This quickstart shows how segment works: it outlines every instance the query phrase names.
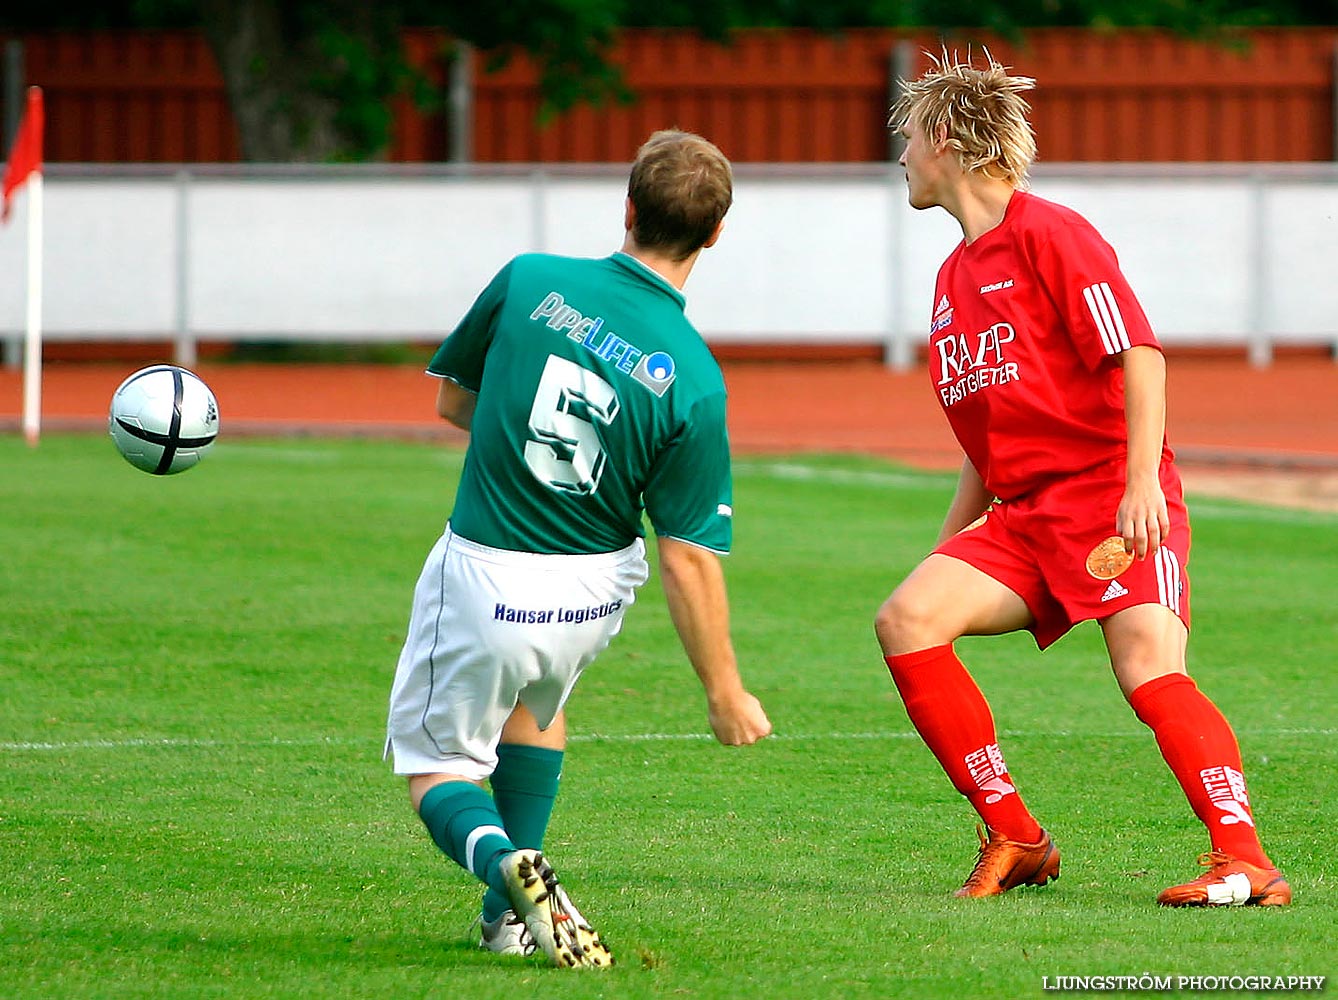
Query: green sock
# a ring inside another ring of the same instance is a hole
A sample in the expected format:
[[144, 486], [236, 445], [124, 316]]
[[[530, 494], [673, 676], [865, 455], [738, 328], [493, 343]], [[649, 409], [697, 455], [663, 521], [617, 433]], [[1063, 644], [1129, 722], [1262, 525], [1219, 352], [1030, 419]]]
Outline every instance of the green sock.
[[503, 856], [516, 849], [504, 828], [502, 818], [492, 797], [481, 788], [469, 782], [457, 781], [435, 785], [425, 794], [419, 806], [420, 817], [435, 843], [447, 856], [506, 899], [506, 888], [498, 864]]
[[[510, 839], [517, 847], [541, 849], [556, 798], [564, 755], [564, 751], [526, 745], [505, 743], [498, 746], [498, 765], [490, 779], [494, 802]], [[485, 895], [483, 903], [483, 918], [493, 921], [512, 905], [505, 893], [490, 889]]]

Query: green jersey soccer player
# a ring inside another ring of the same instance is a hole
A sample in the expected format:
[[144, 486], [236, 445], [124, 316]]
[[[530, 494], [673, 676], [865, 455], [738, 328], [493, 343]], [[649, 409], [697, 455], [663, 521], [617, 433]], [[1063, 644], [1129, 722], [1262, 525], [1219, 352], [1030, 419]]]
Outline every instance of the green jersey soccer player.
[[428, 372], [441, 378], [436, 409], [442, 417], [472, 433], [450, 523], [424, 563], [391, 695], [387, 744], [397, 774], [407, 775], [411, 801], [439, 848], [489, 887], [482, 908], [482, 946], [497, 952], [528, 954], [539, 948], [558, 966], [605, 966], [612, 956], [567, 896], [540, 850], [555, 797], [566, 740], [562, 709], [583, 669], [611, 642], [647, 573], [642, 525], [643, 511], [654, 530], [670, 615], [707, 695], [710, 726], [725, 745], [750, 745], [772, 730], [762, 706], [741, 684], [730, 637], [726, 592], [718, 555], [730, 550], [732, 506], [724, 385], [718, 366], [684, 314], [683, 286], [703, 248], [714, 244], [732, 199], [732, 170], [717, 148], [697, 135], [658, 131], [642, 146], [630, 175], [622, 252], [597, 261], [532, 254], [515, 258], [498, 273], [432, 359]]
[[685, 316], [683, 294], [656, 271], [627, 252], [590, 261], [535, 254], [515, 258], [494, 278], [427, 369], [475, 395], [470, 447], [451, 519], [452, 530], [474, 541], [509, 550], [548, 553], [606, 552], [625, 547], [642, 535], [642, 500], [656, 533], [722, 553], [730, 550], [731, 491], [723, 380], [717, 364]]

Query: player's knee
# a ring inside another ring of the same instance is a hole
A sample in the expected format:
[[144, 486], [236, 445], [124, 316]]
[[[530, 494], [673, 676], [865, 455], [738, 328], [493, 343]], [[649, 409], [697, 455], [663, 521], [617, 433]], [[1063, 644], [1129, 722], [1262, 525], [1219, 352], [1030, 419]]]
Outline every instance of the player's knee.
[[898, 588], [879, 608], [875, 616], [874, 625], [876, 635], [885, 653], [889, 654], [912, 648], [919, 648], [931, 623], [930, 609], [904, 588]]

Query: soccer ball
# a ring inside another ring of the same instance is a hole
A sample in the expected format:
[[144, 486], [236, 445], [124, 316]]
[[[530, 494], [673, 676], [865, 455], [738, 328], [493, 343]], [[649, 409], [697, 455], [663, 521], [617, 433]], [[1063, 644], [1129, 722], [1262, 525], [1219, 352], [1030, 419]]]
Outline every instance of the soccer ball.
[[119, 452], [132, 466], [154, 475], [176, 474], [195, 466], [212, 445], [219, 431], [219, 411], [214, 395], [205, 383], [191, 372], [174, 365], [155, 365], [135, 372], [123, 381], [112, 396], [109, 418], [109, 433]]

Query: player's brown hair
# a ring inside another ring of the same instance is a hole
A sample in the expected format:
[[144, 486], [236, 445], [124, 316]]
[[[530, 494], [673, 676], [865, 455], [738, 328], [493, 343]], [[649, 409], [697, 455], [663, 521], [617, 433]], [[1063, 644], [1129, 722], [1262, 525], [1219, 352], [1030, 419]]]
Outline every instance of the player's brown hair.
[[714, 144], [694, 133], [671, 129], [654, 132], [639, 150], [629, 178], [628, 195], [636, 212], [632, 235], [638, 245], [670, 254], [676, 260], [686, 259], [706, 243], [732, 204], [732, 170], [729, 161]]
[[1031, 107], [1021, 94], [1036, 87], [1034, 78], [1012, 75], [986, 51], [987, 66], [979, 69], [948, 54], [946, 50], [939, 56], [928, 55], [934, 65], [915, 81], [900, 81], [902, 92], [890, 110], [889, 127], [898, 131], [914, 120], [933, 142], [945, 129], [949, 147], [956, 151], [964, 171], [979, 171], [1024, 190], [1028, 185], [1028, 168], [1037, 156], [1034, 133], [1028, 118]]

